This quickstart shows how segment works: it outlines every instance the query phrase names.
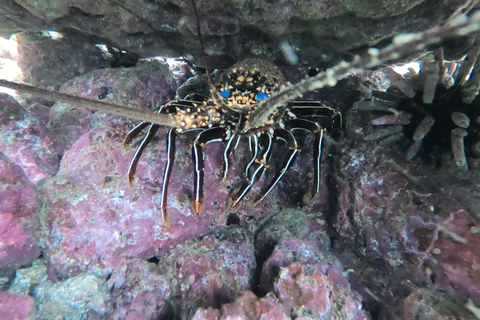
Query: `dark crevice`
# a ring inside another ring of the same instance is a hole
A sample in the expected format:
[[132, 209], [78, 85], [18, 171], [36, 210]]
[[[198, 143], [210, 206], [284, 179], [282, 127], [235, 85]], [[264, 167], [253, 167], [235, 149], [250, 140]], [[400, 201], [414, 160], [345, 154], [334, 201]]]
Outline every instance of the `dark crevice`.
[[268, 240], [260, 249], [258, 243], [258, 236], [271, 221], [276, 217], [277, 213], [273, 213], [265, 218], [260, 224], [256, 230], [254, 234], [254, 238], [255, 254], [256, 265], [251, 281], [251, 286], [250, 284], [251, 291], [259, 297], [265, 296], [268, 292], [263, 292], [260, 287], [260, 280], [263, 269], [263, 266], [266, 260], [270, 257], [274, 250], [278, 242], [272, 239]]
[[160, 262], [159, 258], [155, 257], [157, 256], [151, 256], [153, 257], [149, 257], [147, 260], [147, 262], [152, 263], [154, 263], [157, 267], [159, 264], [159, 260]]

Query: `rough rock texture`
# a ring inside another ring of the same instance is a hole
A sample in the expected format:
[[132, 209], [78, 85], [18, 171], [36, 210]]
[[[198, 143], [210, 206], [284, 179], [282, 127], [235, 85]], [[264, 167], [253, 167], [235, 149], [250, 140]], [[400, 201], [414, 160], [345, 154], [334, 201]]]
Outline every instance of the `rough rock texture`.
[[0, 295], [0, 313], [3, 320], [30, 320], [37, 319], [36, 314], [36, 309], [33, 298], [27, 295], [19, 294], [13, 294], [6, 292], [2, 292]]
[[59, 158], [61, 150], [61, 145], [57, 143], [53, 135], [37, 117], [22, 107], [10, 96], [0, 92], [0, 148], [2, 152], [8, 159], [22, 168], [30, 181], [36, 183], [48, 176], [52, 176], [57, 173], [59, 164]]
[[110, 312], [112, 307], [109, 300], [110, 296], [107, 287], [106, 282], [100, 278], [90, 274], [81, 274], [62, 282], [54, 284], [50, 282], [45, 282], [41, 284], [34, 290], [33, 295], [38, 308], [37, 319], [47, 320], [54, 319], [53, 315], [66, 319], [98, 319], [102, 316]]
[[221, 309], [211, 309], [199, 308], [194, 315], [192, 319], [195, 320], [216, 320], [239, 319], [286, 319], [291, 319], [284, 312], [280, 306], [278, 301], [271, 297], [258, 298], [253, 292], [247, 290], [240, 296], [234, 302], [222, 305]]
[[22, 70], [23, 78], [24, 82], [39, 87], [58, 90], [63, 83], [79, 75], [84, 74], [95, 69], [106, 67], [109, 65], [102, 56], [101, 50], [89, 43], [88, 39], [74, 38], [65, 37], [54, 39], [47, 34], [43, 35], [39, 33], [24, 32], [16, 35], [18, 46], [17, 63]]
[[9, 267], [16, 267], [28, 263], [37, 258], [39, 254], [39, 250], [37, 246], [37, 239], [36, 230], [38, 226], [38, 217], [39, 203], [37, 193], [34, 186], [27, 178], [20, 167], [10, 161], [0, 152], [0, 261], [0, 268]]
[[303, 265], [300, 263], [295, 263], [287, 267], [280, 269], [279, 275], [274, 287], [274, 293], [281, 305], [284, 312], [295, 318], [297, 317], [330, 318], [364, 320], [369, 319], [362, 310], [360, 299], [356, 295], [351, 293], [348, 281], [342, 276], [342, 271], [327, 264], [322, 263], [310, 265]]
[[[412, 293], [412, 285], [419, 287], [438, 287], [469, 298], [478, 305], [478, 269], [474, 261], [478, 261], [478, 217], [475, 213], [478, 206], [478, 169], [460, 173], [451, 159], [441, 168], [433, 168], [420, 159], [413, 162], [408, 161], [402, 150], [376, 143], [362, 141], [369, 130], [369, 113], [352, 110], [346, 121], [348, 138], [342, 151], [340, 183], [339, 212], [335, 219], [335, 227], [342, 237], [336, 246], [336, 253], [345, 266], [354, 271], [348, 275], [352, 287], [362, 293], [370, 312], [380, 312], [385, 319], [390, 319], [399, 302]], [[424, 304], [433, 303], [434, 299], [425, 299]], [[404, 283], [409, 278], [409, 284]]]
[[[147, 110], [152, 110], [174, 97], [177, 85], [167, 66], [156, 61], [145, 61], [132, 68], [100, 69], [84, 74], [69, 81], [62, 85], [61, 92], [78, 96], [89, 99], [112, 103]], [[64, 103], [57, 103], [51, 108], [50, 115], [49, 127], [56, 135], [58, 139], [65, 142], [68, 147], [83, 134], [92, 128], [110, 126], [126, 122], [125, 118], [90, 111], [84, 108], [80, 108]]]
[[219, 231], [214, 235], [210, 235], [185, 242], [170, 250], [158, 260], [158, 266], [137, 259], [129, 261], [122, 267], [113, 273], [109, 281], [116, 307], [114, 314], [115, 319], [136, 318], [140, 319], [153, 318], [166, 315], [169, 311], [166, 301], [168, 301], [175, 314], [188, 318], [193, 314], [198, 307], [210, 308], [219, 306], [234, 299], [249, 287], [252, 271], [255, 267], [255, 259], [253, 251], [252, 235], [240, 228], [230, 227]]
[[238, 295], [249, 288], [255, 264], [255, 257], [253, 249], [253, 235], [242, 228], [230, 227], [219, 231], [214, 234], [191, 240], [185, 244], [169, 251], [160, 261], [157, 272], [165, 277], [171, 283], [173, 294], [171, 302], [178, 314], [192, 315], [198, 307], [218, 307], [222, 304], [233, 301]]
[[15, 294], [32, 294], [33, 291], [38, 285], [47, 281], [47, 269], [45, 263], [43, 259], [36, 259], [30, 267], [16, 269], [15, 273], [15, 277], [11, 283], [8, 289], [9, 292]]
[[299, 261], [288, 266], [279, 269], [279, 274], [274, 286], [273, 291], [263, 298], [259, 298], [249, 291], [245, 292], [232, 303], [223, 305], [219, 310], [199, 308], [192, 319], [206, 319], [210, 320], [217, 319], [318, 319], [323, 318], [348, 320], [346, 319], [365, 320], [369, 318], [362, 310], [361, 303], [357, 295], [352, 292], [346, 279], [341, 275], [341, 270], [327, 264], [322, 263], [309, 265], [303, 265]]
[[112, 314], [110, 315], [111, 319], [156, 319], [164, 317], [169, 312], [167, 300], [172, 296], [172, 290], [170, 286], [170, 279], [160, 275], [155, 271], [156, 267], [154, 263], [149, 263], [144, 260], [138, 259], [124, 260], [124, 265], [113, 272], [108, 282], [108, 287], [111, 292], [112, 300], [115, 306]]
[[[377, 43], [383, 39], [399, 33], [423, 30], [442, 22], [457, 10], [464, 6], [468, 8], [478, 1], [452, 0], [439, 2], [435, 0], [389, 0], [375, 1], [351, 0], [333, 1], [329, 0], [315, 1], [306, 0], [297, 2], [245, 1], [231, 2], [196, 0], [210, 68], [227, 67], [235, 62], [249, 57], [260, 56], [272, 60], [285, 61], [279, 48], [281, 42], [287, 41], [300, 58], [301, 62], [310, 65], [317, 65], [338, 60], [343, 55], [348, 55], [350, 50]], [[96, 43], [106, 43], [143, 56], [193, 56], [195, 61], [202, 63], [191, 2], [185, 1], [141, 1], [134, 4], [127, 1], [50, 1], [8, 0], [0, 11], [2, 34], [28, 30], [38, 31], [47, 29], [60, 32], [72, 41], [84, 42], [87, 37], [92, 46]]]
[[445, 292], [431, 290], [429, 289], [416, 289], [413, 293], [406, 298], [403, 303], [404, 319], [407, 320], [421, 319], [430, 320], [457, 319], [472, 320], [479, 319], [473, 313], [463, 308], [467, 304], [465, 300]]

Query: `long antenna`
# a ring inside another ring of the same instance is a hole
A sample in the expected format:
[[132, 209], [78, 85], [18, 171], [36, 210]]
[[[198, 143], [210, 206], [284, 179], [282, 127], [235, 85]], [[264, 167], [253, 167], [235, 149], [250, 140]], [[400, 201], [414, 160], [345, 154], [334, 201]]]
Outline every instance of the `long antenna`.
[[197, 34], [200, 44], [203, 58], [206, 71], [206, 76], [209, 84], [213, 89], [213, 84], [211, 78], [207, 62], [207, 56], [206, 58], [205, 48], [202, 35], [201, 32], [199, 18], [195, 0], [191, 0], [195, 18], [197, 30]]

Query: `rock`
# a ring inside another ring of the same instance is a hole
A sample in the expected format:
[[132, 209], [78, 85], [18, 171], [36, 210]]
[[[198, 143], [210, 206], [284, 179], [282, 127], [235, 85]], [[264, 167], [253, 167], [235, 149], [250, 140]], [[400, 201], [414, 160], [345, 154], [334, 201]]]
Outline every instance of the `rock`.
[[38, 311], [36, 319], [43, 319], [47, 320], [52, 319], [52, 314], [65, 319], [79, 319], [81, 314], [83, 319], [98, 319], [102, 316], [111, 312], [110, 295], [108, 291], [106, 281], [91, 274], [80, 274], [65, 281], [53, 284], [50, 282], [45, 282], [41, 284], [34, 290], [33, 294], [37, 307]]
[[470, 214], [463, 210], [459, 210], [451, 213], [449, 218], [437, 225], [437, 231], [433, 239], [432, 244], [428, 251], [432, 258], [426, 258], [422, 266], [424, 271], [432, 280], [435, 286], [471, 299], [476, 305], [480, 305], [480, 272], [476, 262], [480, 260], [480, 254], [478, 251], [478, 246], [480, 242], [480, 225]]
[[103, 59], [101, 50], [98, 48], [86, 38], [79, 35], [75, 37], [66, 37], [44, 32], [24, 32], [16, 35], [16, 39], [18, 43], [18, 54], [16, 60], [23, 73], [23, 81], [34, 86], [51, 89], [58, 90], [62, 84], [68, 80], [96, 69], [107, 67], [108, 63]]
[[216, 320], [239, 319], [279, 319], [277, 320], [286, 319], [290, 319], [290, 317], [286, 315], [277, 301], [271, 297], [265, 297], [260, 299], [252, 292], [247, 290], [240, 296], [234, 302], [222, 305], [221, 309], [209, 309], [199, 308], [194, 315], [193, 320]]
[[[121, 266], [124, 259], [139, 257], [145, 259], [154, 255], [162, 256], [168, 248], [226, 223], [227, 217], [224, 213], [224, 204], [229, 197], [228, 190], [215, 173], [221, 166], [222, 157], [214, 156], [224, 152], [220, 144], [210, 144], [206, 150], [205, 197], [200, 216], [193, 213], [191, 193], [193, 180], [193, 167], [190, 148], [182, 138], [177, 141], [177, 157], [170, 180], [167, 211], [171, 219], [171, 227], [166, 227], [163, 223], [159, 210], [160, 193], [166, 156], [165, 151], [165, 131], [158, 134], [160, 141], [151, 143], [145, 151], [138, 165], [134, 188], [130, 189], [127, 184], [126, 172], [135, 150], [125, 151], [122, 146], [123, 135], [126, 130], [125, 126], [116, 129], [95, 129], [83, 135], [63, 157], [59, 174], [43, 183], [41, 189], [44, 196], [43, 215], [44, 227], [48, 235], [48, 239], [45, 250], [51, 264], [55, 270], [64, 276], [77, 273], [88, 268], [104, 276]], [[256, 211], [259, 215], [262, 206]]]
[[60, 159], [61, 145], [56, 142], [55, 138], [52, 134], [38, 118], [22, 107], [11, 97], [3, 93], [0, 93], [0, 148], [5, 156], [11, 161], [21, 167], [31, 182], [36, 183], [48, 176], [52, 176], [57, 173]]
[[421, 159], [410, 161], [406, 159], [401, 143], [387, 146], [374, 142], [368, 142], [363, 139], [368, 133], [371, 112], [358, 112], [353, 110], [346, 117], [347, 138], [344, 142], [340, 161], [341, 173], [338, 177], [340, 194], [339, 199], [340, 210], [334, 220], [336, 229], [342, 237], [338, 239], [333, 250], [346, 268], [353, 271], [348, 276], [353, 289], [363, 294], [365, 308], [373, 313], [378, 312], [387, 314], [384, 319], [408, 317], [403, 309], [391, 315], [389, 310], [397, 310], [398, 303], [413, 294], [417, 288], [437, 287], [468, 298], [478, 305], [477, 284], [478, 272], [472, 265], [479, 259], [474, 246], [479, 241], [477, 233], [478, 223], [466, 209], [474, 211], [479, 207], [477, 182], [480, 177], [476, 169], [461, 174], [454, 166], [433, 167]]
[[38, 259], [33, 262], [31, 267], [24, 268], [20, 268], [16, 269], [15, 273], [15, 277], [8, 290], [11, 294], [32, 294], [33, 290], [40, 284], [48, 281], [47, 269], [45, 263], [43, 259]]
[[[174, 97], [177, 85], [167, 66], [155, 61], [149, 62], [145, 61], [132, 68], [102, 69], [90, 72], [75, 78], [63, 84], [59, 91], [63, 93], [70, 94], [81, 97], [146, 110], [152, 110]], [[63, 103], [57, 103], [51, 108], [50, 115], [49, 127], [59, 139], [65, 142], [67, 146], [71, 146], [82, 134], [93, 128], [114, 126], [129, 120], [121, 117], [91, 111], [82, 107]]]
[[170, 279], [160, 275], [155, 270], [156, 267], [154, 263], [149, 263], [140, 259], [133, 259], [124, 262], [123, 266], [112, 273], [108, 281], [109, 289], [111, 292], [113, 305], [115, 306], [113, 313], [109, 317], [112, 319], [158, 319], [165, 315], [168, 311], [168, 306], [167, 301], [172, 295], [172, 290], [170, 286]]
[[331, 257], [329, 250], [329, 245], [321, 241], [307, 241], [300, 239], [290, 237], [286, 237], [278, 244], [276, 246], [272, 253], [264, 263], [262, 269], [259, 288], [261, 294], [265, 294], [273, 289], [273, 286], [278, 275], [280, 268], [288, 266], [296, 262], [306, 265], [319, 263], [322, 262], [330, 262], [336, 264], [336, 267], [340, 267], [339, 262]]
[[167, 255], [162, 257], [157, 268], [158, 272], [170, 281], [173, 293], [171, 301], [177, 313], [191, 317], [198, 307], [207, 308], [218, 307], [222, 304], [232, 301], [243, 292], [249, 288], [255, 264], [255, 257], [253, 247], [253, 235], [238, 227], [228, 227], [212, 235], [206, 235], [199, 239], [191, 240], [181, 246], [170, 250]]
[[198, 307], [207, 308], [220, 307], [221, 304], [232, 301], [249, 287], [255, 263], [252, 241], [252, 235], [237, 227], [228, 227], [213, 234], [189, 240], [172, 248], [163, 255], [149, 260], [159, 264], [149, 263], [136, 259], [129, 260], [121, 267], [114, 271], [108, 281], [116, 308], [113, 314], [112, 319], [151, 319], [160, 317], [168, 314], [190, 318]]
[[348, 282], [343, 276], [341, 270], [325, 263], [321, 263], [310, 265], [303, 265], [300, 263], [295, 263], [287, 267], [281, 268], [273, 291], [285, 313], [293, 317], [336, 318], [343, 319], [368, 319], [368, 317], [362, 310], [362, 304], [357, 294], [353, 293]]
[[449, 294], [445, 292], [437, 291], [424, 288], [422, 289], [417, 289], [405, 299], [403, 304], [404, 312], [404, 320], [424, 319], [429, 320], [457, 319], [472, 320], [478, 319], [465, 307], [466, 301], [454, 295]]
[[[452, 14], [468, 6], [469, 2], [465, 0], [451, 0], [440, 2], [433, 0], [411, 0], [405, 1], [393, 0], [371, 1], [353, 0], [331, 1], [323, 0], [273, 3], [266, 1], [225, 3], [224, 1], [197, 1], [198, 13], [210, 68], [225, 68], [240, 60], [251, 57], [261, 57], [287, 64], [279, 44], [286, 40], [302, 62], [308, 65], [330, 64], [344, 56], [352, 56], [354, 49], [370, 46], [399, 33], [424, 30], [448, 20]], [[192, 7], [189, 3], [173, 0], [157, 2], [153, 7], [148, 1], [141, 1], [134, 4], [114, 3], [99, 0], [93, 4], [81, 1], [51, 1], [35, 2], [24, 0], [8, 3], [1, 15], [1, 28], [6, 34], [20, 31], [43, 30], [47, 24], [50, 30], [58, 31], [73, 41], [86, 41], [90, 44], [105, 43], [144, 57], [162, 56], [185, 57], [193, 56], [194, 63], [203, 64]], [[18, 13], [13, 16], [9, 12]]]
[[0, 292], [0, 312], [3, 320], [29, 320], [38, 319], [36, 316], [36, 310], [33, 298], [27, 295], [21, 294], [13, 294], [6, 292]]
[[30, 262], [39, 256], [39, 250], [37, 246], [37, 237], [36, 233], [38, 226], [38, 221], [37, 212], [39, 209], [39, 203], [37, 193], [34, 186], [27, 178], [20, 167], [10, 161], [0, 152], [0, 257], [0, 268], [7, 268], [17, 267]]

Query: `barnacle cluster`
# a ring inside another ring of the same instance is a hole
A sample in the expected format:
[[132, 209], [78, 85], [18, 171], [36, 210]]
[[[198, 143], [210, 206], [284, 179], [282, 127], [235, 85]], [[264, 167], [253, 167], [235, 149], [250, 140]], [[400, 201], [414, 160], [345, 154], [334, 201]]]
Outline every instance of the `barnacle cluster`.
[[480, 85], [480, 64], [477, 60], [479, 54], [480, 44], [476, 38], [475, 43], [458, 61], [445, 61], [442, 47], [423, 56], [419, 63], [420, 69], [418, 73], [412, 68], [403, 75], [394, 73], [392, 69], [386, 70], [392, 85], [386, 92], [373, 92], [370, 101], [364, 101], [356, 105], [359, 110], [370, 110], [377, 117], [370, 122], [374, 130], [363, 138], [368, 141], [379, 141], [384, 144], [395, 144], [405, 149], [408, 158], [412, 159], [416, 157], [422, 158], [435, 165], [440, 165], [445, 156], [453, 158], [458, 169], [468, 170], [467, 157], [480, 157], [480, 99], [476, 99]]

